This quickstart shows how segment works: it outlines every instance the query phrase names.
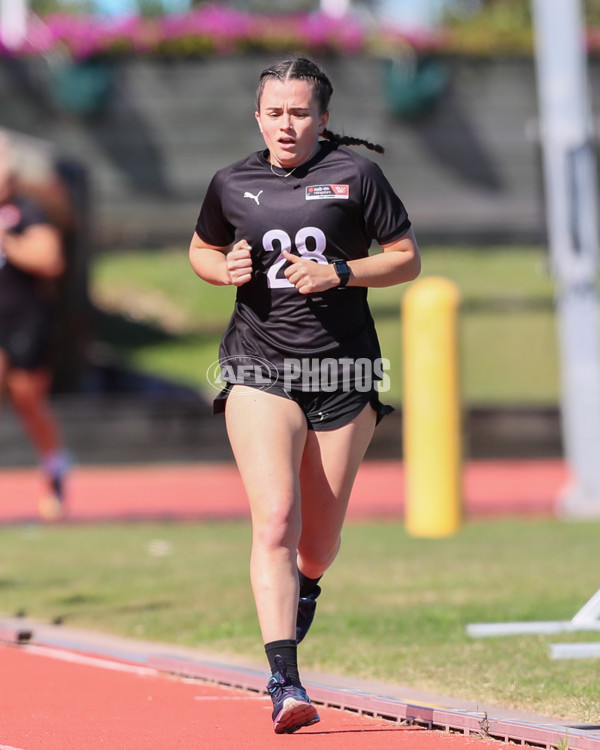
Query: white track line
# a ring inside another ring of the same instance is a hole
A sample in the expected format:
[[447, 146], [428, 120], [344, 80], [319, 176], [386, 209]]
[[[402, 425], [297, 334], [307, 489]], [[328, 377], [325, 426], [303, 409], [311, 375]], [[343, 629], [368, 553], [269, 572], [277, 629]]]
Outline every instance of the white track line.
[[[68, 662], [111, 670], [136, 674], [142, 676], [155, 676], [160, 673], [155, 669], [132, 664], [125, 663], [63, 650], [51, 647], [33, 645], [25, 647], [28, 652]], [[4, 750], [1, 745], [0, 750]]]
[[[265, 701], [270, 700], [270, 696], [249, 696], [194, 696], [194, 700], [202, 702], [219, 701], [245, 701], [243, 702], [252, 701]], [[1, 746], [0, 750], [2, 750]]]

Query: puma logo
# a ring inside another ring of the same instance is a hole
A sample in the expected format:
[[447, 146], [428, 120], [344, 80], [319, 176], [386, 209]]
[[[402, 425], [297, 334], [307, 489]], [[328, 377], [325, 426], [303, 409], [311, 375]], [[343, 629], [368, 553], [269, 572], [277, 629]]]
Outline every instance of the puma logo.
[[250, 198], [254, 200], [258, 206], [259, 204], [259, 196], [262, 194], [263, 190], [260, 191], [255, 195], [247, 191], [245, 192], [243, 197], [246, 198]]

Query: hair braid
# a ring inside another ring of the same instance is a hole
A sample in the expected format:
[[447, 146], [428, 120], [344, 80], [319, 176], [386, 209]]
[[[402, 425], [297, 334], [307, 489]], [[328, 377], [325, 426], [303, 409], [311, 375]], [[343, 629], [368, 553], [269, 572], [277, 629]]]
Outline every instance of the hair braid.
[[[312, 83], [315, 97], [318, 103], [320, 114], [328, 111], [330, 98], [333, 92], [333, 87], [327, 75], [311, 60], [305, 57], [298, 56], [293, 58], [281, 61], [263, 70], [260, 76], [256, 100], [257, 108], [260, 112], [260, 103], [265, 84], [269, 80], [275, 79], [284, 82], [288, 80], [304, 80]], [[322, 134], [324, 138], [340, 145], [361, 145], [378, 153], [384, 153], [384, 149], [381, 145], [372, 143], [364, 139], [338, 135], [325, 128]]]
[[364, 146], [368, 149], [382, 154], [386, 151], [381, 145], [373, 143], [364, 139], [347, 136], [341, 136], [325, 128], [322, 133], [323, 137], [331, 141], [340, 145], [360, 145]]

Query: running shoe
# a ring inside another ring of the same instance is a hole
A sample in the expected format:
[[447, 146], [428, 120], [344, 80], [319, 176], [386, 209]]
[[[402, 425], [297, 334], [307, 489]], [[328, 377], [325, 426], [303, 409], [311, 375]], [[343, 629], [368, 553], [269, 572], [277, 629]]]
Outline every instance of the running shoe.
[[280, 656], [275, 656], [277, 671], [269, 680], [267, 688], [273, 703], [273, 709], [272, 716], [274, 732], [278, 734], [297, 732], [300, 728], [314, 724], [321, 721], [316, 709], [312, 704], [304, 688], [300, 685], [293, 685], [287, 673], [287, 666], [285, 660]]
[[321, 588], [317, 585], [314, 591], [306, 597], [299, 597], [296, 627], [296, 642], [299, 643], [304, 639], [313, 621], [316, 608], [316, 600], [321, 592]]
[[39, 506], [39, 512], [43, 519], [47, 521], [54, 521], [58, 520], [64, 516], [66, 512], [65, 489], [66, 478], [72, 464], [70, 457], [66, 452], [62, 451], [44, 462], [43, 461], [42, 468], [45, 474], [48, 487], [47, 494], [40, 499]]
[[42, 497], [39, 503], [39, 512], [42, 518], [47, 521], [54, 521], [58, 520], [64, 516], [66, 511], [64, 488], [64, 476], [49, 477], [49, 491], [46, 495]]

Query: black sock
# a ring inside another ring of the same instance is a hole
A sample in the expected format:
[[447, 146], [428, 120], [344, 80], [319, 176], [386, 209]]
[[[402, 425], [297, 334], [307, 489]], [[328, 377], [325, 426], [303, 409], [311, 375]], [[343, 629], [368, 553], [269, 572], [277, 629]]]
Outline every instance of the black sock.
[[311, 594], [320, 592], [320, 588], [318, 586], [319, 581], [322, 579], [322, 575], [315, 579], [311, 579], [306, 576], [298, 569], [298, 575], [300, 590], [300, 597], [303, 598]]
[[278, 671], [275, 661], [275, 656], [280, 656], [285, 660], [287, 668], [288, 675], [293, 684], [300, 685], [300, 681], [297, 662], [297, 645], [296, 640], [281, 640], [275, 641], [265, 644], [265, 651], [268, 659], [272, 674]]

